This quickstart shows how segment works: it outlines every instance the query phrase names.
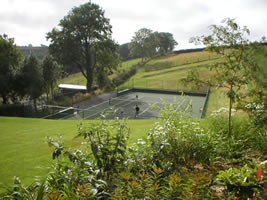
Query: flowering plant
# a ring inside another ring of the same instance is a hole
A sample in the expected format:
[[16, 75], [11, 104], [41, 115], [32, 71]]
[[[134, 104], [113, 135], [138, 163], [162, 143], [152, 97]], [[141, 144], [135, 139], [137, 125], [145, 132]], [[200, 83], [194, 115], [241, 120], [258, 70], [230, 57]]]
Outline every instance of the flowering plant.
[[225, 171], [219, 171], [218, 175], [217, 176], [217, 182], [225, 187], [225, 194], [233, 194], [237, 197], [243, 198], [245, 199], [255, 197], [259, 192], [263, 191], [264, 187], [263, 185], [262, 168], [257, 169], [255, 173], [255, 169], [251, 168], [246, 165], [239, 169], [235, 168], [231, 168]]

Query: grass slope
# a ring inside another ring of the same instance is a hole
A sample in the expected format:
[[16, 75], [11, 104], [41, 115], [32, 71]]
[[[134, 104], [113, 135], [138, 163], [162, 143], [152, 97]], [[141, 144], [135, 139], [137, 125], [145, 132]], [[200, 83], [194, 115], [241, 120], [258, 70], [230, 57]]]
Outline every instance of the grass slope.
[[[59, 83], [69, 84], [86, 85], [86, 78], [81, 74], [83, 73], [79, 72], [68, 76], [63, 79], [60, 80]], [[121, 71], [129, 69], [132, 65], [136, 64], [142, 60], [139, 58], [136, 59], [134, 59], [127, 61], [122, 62], [118, 67], [116, 72], [110, 76], [111, 80], [113, 78], [121, 72]]]
[[[14, 176], [18, 176], [25, 184], [29, 184], [33, 181], [35, 176], [44, 176], [52, 162], [52, 149], [48, 147], [45, 136], [50, 136], [54, 137], [62, 133], [66, 145], [78, 148], [81, 144], [82, 139], [77, 139], [73, 140], [77, 133], [77, 127], [81, 122], [81, 121], [53, 120], [4, 117], [0, 117], [0, 150], [1, 154], [0, 159], [0, 183], [2, 183], [10, 185]], [[129, 120], [128, 125], [131, 131], [129, 142], [132, 143], [138, 139], [144, 137], [150, 128], [153, 126], [154, 120]], [[82, 121], [82, 122], [84, 125], [96, 122], [94, 121]]]

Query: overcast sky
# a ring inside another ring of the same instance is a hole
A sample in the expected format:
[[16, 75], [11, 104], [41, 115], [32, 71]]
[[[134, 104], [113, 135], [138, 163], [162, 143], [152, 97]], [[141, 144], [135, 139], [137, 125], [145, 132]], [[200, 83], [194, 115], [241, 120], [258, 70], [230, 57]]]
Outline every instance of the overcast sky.
[[[113, 37], [120, 45], [130, 41], [135, 32], [144, 27], [155, 31], [172, 33], [175, 39], [179, 44], [176, 49], [196, 48], [188, 42], [190, 37], [209, 34], [208, 26], [212, 24], [219, 24], [224, 17], [235, 18], [237, 23], [241, 26], [246, 26], [251, 30], [250, 40], [259, 40], [263, 35], [267, 36], [267, 0], [91, 0], [96, 3], [105, 10], [106, 17], [108, 17], [113, 28]], [[60, 20], [74, 7], [89, 1], [87, 0], [1, 0], [0, 5], [0, 34], [6, 33], [10, 37], [15, 38], [15, 43], [20, 46], [31, 44], [35, 46], [42, 44], [49, 45], [49, 43], [46, 39], [46, 33], [52, 30], [52, 28], [57, 26]]]

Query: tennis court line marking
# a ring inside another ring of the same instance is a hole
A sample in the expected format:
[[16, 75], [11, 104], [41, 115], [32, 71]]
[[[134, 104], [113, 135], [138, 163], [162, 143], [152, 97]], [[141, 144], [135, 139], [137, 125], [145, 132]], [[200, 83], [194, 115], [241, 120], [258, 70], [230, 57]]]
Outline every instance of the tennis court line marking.
[[[102, 102], [98, 104], [90, 106], [89, 108], [83, 109], [75, 108], [75, 109], [83, 111], [86, 110], [88, 110], [97, 106], [107, 103], [111, 100], [114, 99], [112, 100], [117, 99], [122, 99], [118, 97], [114, 97], [112, 98], [111, 98], [108, 100]], [[120, 97], [127, 96], [127, 94], [126, 94], [124, 95], [123, 95]]]
[[177, 112], [177, 111], [181, 106], [182, 105], [183, 105], [185, 101], [185, 97], [183, 100], [176, 109], [175, 112]]
[[142, 115], [144, 113], [148, 110], [151, 109], [151, 106], [159, 104], [159, 102], [157, 102], [153, 104], [146, 109], [144, 111], [137, 115]]
[[[114, 97], [116, 98], [111, 98], [108, 100], [102, 102], [96, 105], [93, 105], [88, 108], [84, 109], [82, 109], [75, 107], [71, 107], [72, 108], [79, 111], [83, 111], [82, 112], [90, 110], [90, 109], [106, 103], [109, 103], [110, 100], [115, 99], [122, 99], [118, 97]], [[73, 114], [70, 114], [65, 116], [61, 118], [58, 119], [68, 119], [71, 115], [73, 118]], [[120, 97], [127, 96], [127, 94], [126, 94], [124, 95], [123, 95]], [[69, 108], [69, 107], [65, 107], [68, 108]], [[115, 105], [117, 105], [116, 103]], [[104, 111], [103, 109], [102, 111]]]
[[188, 105], [185, 110], [185, 113], [187, 111], [190, 106], [192, 109], [192, 101], [191, 99]]
[[[83, 119], [85, 120], [93, 116], [105, 111], [106, 110], [110, 109], [110, 107], [106, 108], [98, 112], [88, 116], [85, 118]], [[130, 100], [125, 100], [125, 101], [115, 104], [112, 106], [116, 106], [125, 102], [129, 101]], [[124, 105], [127, 105], [132, 103], [132, 101], [131, 101], [128, 103]], [[141, 99], [145, 97], [140, 97], [142, 98], [138, 98]], [[95, 106], [97, 106], [96, 104]]]

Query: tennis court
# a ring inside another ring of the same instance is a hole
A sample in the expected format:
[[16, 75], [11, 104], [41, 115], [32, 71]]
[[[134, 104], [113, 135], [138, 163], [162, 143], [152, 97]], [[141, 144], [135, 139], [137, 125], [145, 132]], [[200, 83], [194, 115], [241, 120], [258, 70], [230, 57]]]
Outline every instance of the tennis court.
[[201, 118], [204, 110], [208, 94], [200, 93], [185, 93], [185, 95], [181, 95], [181, 92], [177, 92], [171, 91], [139, 89], [135, 88], [119, 92], [117, 96], [109, 99], [97, 104], [92, 105], [85, 109], [81, 109], [78, 107], [65, 108], [62, 112], [55, 114], [56, 118], [60, 119], [83, 120], [88, 120], [100, 118], [103, 115], [107, 115], [107, 119], [113, 119], [116, 117], [120, 118], [137, 119], [154, 119], [159, 117], [159, 111], [164, 108], [164, 104], [173, 105], [173, 109], [178, 112], [184, 112], [189, 114], [194, 118]]

